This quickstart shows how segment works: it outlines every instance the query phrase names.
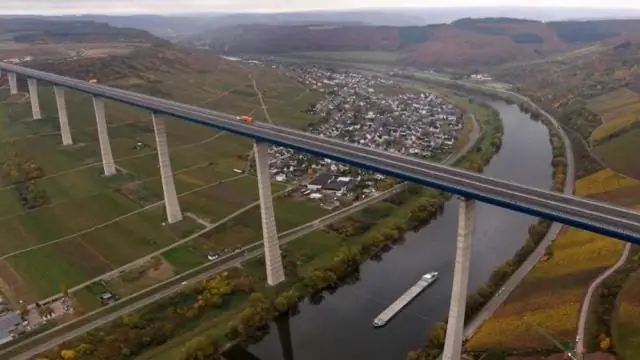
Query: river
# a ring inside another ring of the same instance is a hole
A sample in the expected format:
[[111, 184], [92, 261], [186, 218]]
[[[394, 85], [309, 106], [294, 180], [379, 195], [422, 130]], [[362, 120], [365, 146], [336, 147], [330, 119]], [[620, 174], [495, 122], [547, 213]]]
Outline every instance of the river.
[[[381, 262], [369, 261], [360, 266], [360, 280], [355, 284], [342, 287], [332, 295], [326, 294], [323, 302], [315, 306], [307, 302], [301, 303], [299, 314], [290, 318], [289, 323], [271, 327], [270, 333], [261, 341], [248, 349], [255, 357], [232, 356], [229, 360], [256, 357], [263, 360], [350, 360], [357, 359], [380, 360], [403, 360], [408, 351], [422, 346], [428, 333], [435, 323], [447, 319], [452, 282], [458, 212], [458, 201], [454, 199], [446, 204], [443, 214], [421, 230], [406, 234], [406, 242], [384, 255]], [[550, 188], [552, 175], [551, 161], [552, 155], [547, 130], [542, 123], [533, 121], [515, 105], [509, 105], [501, 101], [489, 101], [500, 114], [504, 125], [503, 146], [484, 171], [486, 175], [544, 189]], [[512, 256], [523, 243], [527, 235], [527, 228], [536, 219], [485, 204], [478, 204], [472, 247], [469, 291], [474, 291], [486, 281], [493, 269]], [[374, 318], [428, 271], [439, 271], [440, 279], [420, 295], [383, 328], [374, 329], [371, 324]]]

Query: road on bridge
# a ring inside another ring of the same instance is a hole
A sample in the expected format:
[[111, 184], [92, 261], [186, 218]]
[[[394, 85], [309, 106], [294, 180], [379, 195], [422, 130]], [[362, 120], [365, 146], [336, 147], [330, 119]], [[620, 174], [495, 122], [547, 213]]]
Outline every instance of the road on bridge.
[[[79, 336], [89, 331], [116, 319], [121, 316], [139, 309], [173, 293], [183, 290], [183, 284], [178, 284], [138, 301], [119, 310], [111, 313], [54, 338], [41, 345], [36, 346], [12, 358], [14, 360], [26, 360], [62, 343]], [[286, 232], [280, 235], [289, 234], [281, 240], [281, 246], [311, 232], [321, 228], [385, 199], [404, 188], [406, 184], [401, 184], [385, 192], [357, 203], [349, 207]], [[481, 135], [481, 128], [474, 114], [471, 114], [473, 127], [467, 143], [458, 153], [446, 159], [443, 163], [447, 165], [453, 164], [471, 150]], [[251, 252], [240, 257], [187, 280], [189, 282], [199, 281], [225, 269], [238, 265], [252, 258], [261, 255], [264, 250], [260, 249]], [[63, 330], [64, 326], [73, 326], [69, 323], [59, 328], [55, 328], [28, 339], [0, 352], [0, 356], [49, 334]], [[216, 263], [222, 262], [237, 254], [229, 254], [220, 258]], [[242, 251], [261, 245], [261, 241], [245, 247]], [[109, 308], [106, 307], [85, 315], [86, 317]], [[191, 272], [213, 264], [206, 264], [198, 268], [191, 270]], [[186, 279], [189, 273], [180, 275]], [[141, 294], [152, 289], [150, 288], [140, 292]], [[167, 281], [175, 281], [175, 278]], [[138, 295], [134, 293], [131, 297]]]

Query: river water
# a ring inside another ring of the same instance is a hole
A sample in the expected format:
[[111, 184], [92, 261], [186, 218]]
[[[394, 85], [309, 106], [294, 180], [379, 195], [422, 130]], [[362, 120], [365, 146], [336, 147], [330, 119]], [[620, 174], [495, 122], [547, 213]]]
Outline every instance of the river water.
[[[339, 288], [333, 295], [326, 294], [323, 302], [318, 305], [302, 303], [299, 314], [290, 318], [288, 324], [272, 326], [269, 334], [260, 342], [247, 349], [253, 356], [237, 358], [258, 358], [264, 360], [354, 360], [358, 359], [379, 360], [403, 360], [408, 351], [422, 346], [429, 331], [435, 323], [447, 318], [452, 283], [458, 212], [458, 201], [454, 199], [446, 204], [443, 214], [420, 231], [406, 234], [406, 242], [384, 255], [381, 262], [368, 261], [360, 267], [360, 282]], [[485, 170], [487, 175], [544, 189], [551, 187], [552, 169], [550, 163], [552, 156], [547, 130], [542, 123], [533, 121], [515, 105], [510, 105], [500, 101], [489, 102], [500, 114], [504, 124], [503, 146]], [[536, 219], [481, 203], [476, 206], [476, 223], [473, 236], [469, 290], [474, 291], [486, 281], [493, 269], [512, 256], [523, 243], [527, 235], [527, 228]], [[440, 279], [420, 295], [383, 328], [376, 329], [371, 325], [374, 318], [428, 271], [439, 271]]]

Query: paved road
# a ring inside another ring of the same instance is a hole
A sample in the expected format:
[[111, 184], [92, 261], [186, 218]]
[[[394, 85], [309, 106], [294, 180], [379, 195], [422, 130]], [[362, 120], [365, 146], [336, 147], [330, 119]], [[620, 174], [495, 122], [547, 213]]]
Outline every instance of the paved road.
[[[48, 342], [16, 357], [13, 359], [27, 359], [93, 329], [109, 322], [121, 316], [145, 306], [161, 298], [182, 290], [183, 285], [175, 285], [159, 293], [144, 299], [118, 311], [107, 315], [95, 321], [55, 338]], [[407, 184], [400, 184], [393, 188], [375, 196], [362, 201], [321, 218], [293, 229], [283, 232], [280, 236], [287, 235], [280, 243], [285, 244], [311, 232], [315, 231], [363, 209], [368, 206], [381, 201], [404, 189]], [[445, 160], [443, 164], [453, 164], [473, 147], [481, 134], [479, 124], [472, 113], [473, 128], [468, 141], [461, 151]], [[218, 266], [187, 281], [191, 282], [201, 280], [222, 270], [239, 264], [262, 253], [262, 248], [233, 261], [232, 263]], [[62, 326], [43, 333], [15, 345], [21, 346], [48, 334], [61, 329], [65, 326], [73, 326], [73, 321]], [[261, 245], [262, 241], [249, 245], [239, 251], [245, 251]], [[163, 285], [162, 283], [132, 295], [132, 297]], [[206, 264], [181, 275], [183, 276], [211, 265]], [[236, 254], [229, 254], [220, 258], [216, 263], [222, 262]], [[90, 316], [103, 310], [104, 308], [85, 315]], [[0, 351], [0, 356], [11, 349]], [[175, 280], [171, 279], [166, 282]]]
[[640, 244], [640, 214], [630, 210], [588, 200], [489, 178], [483, 175], [413, 159], [381, 151], [266, 124], [249, 124], [239, 121], [233, 116], [170, 101], [51, 74], [6, 64], [0, 64], [4, 69], [102, 97], [207, 126], [278, 145], [347, 163], [405, 180], [417, 183], [515, 211], [560, 222], [586, 230]]
[[[201, 230], [187, 237], [181, 239], [168, 246], [157, 250], [137, 260], [110, 271], [92, 279], [88, 280], [69, 289], [70, 292], [78, 290], [94, 282], [104, 279], [108, 279], [118, 275], [132, 268], [139, 266], [153, 257], [158, 256], [166, 251], [190, 241], [221, 225], [242, 213], [258, 205], [260, 201], [256, 201], [240, 209], [217, 222], [208, 226]], [[221, 183], [231, 181], [247, 175], [240, 175], [211, 184], [205, 186], [213, 186]], [[60, 297], [63, 293], [59, 293], [48, 298], [40, 301], [40, 303], [45, 303]], [[165, 201], [160, 201], [142, 209], [145, 210], [151, 207], [161, 205]], [[272, 195], [275, 197], [285, 194], [290, 188]], [[94, 230], [97, 228], [105, 226], [105, 223], [98, 226], [84, 231], [83, 233]], [[198, 188], [190, 191], [189, 193], [202, 189]], [[110, 224], [115, 221], [112, 220], [106, 224]], [[181, 196], [186, 195], [186, 193], [178, 195]], [[117, 220], [121, 219], [122, 217], [114, 219]], [[35, 305], [30, 305], [31, 309]], [[137, 209], [136, 213], [141, 211]], [[123, 217], [131, 215], [129, 214]]]
[[[553, 223], [546, 235], [534, 251], [509, 279], [500, 290], [484, 307], [474, 318], [469, 321], [465, 327], [463, 334], [465, 339], [470, 338], [480, 327], [483, 323], [493, 315], [498, 308], [502, 305], [509, 295], [543, 256], [547, 248], [560, 232], [562, 225], [558, 223]], [[547, 117], [558, 130], [563, 140], [567, 169], [566, 167], [567, 176], [563, 191], [566, 194], [572, 194], [574, 190], [575, 176], [575, 166], [574, 157], [570, 142], [566, 134], [556, 119], [539, 107], [529, 99], [519, 94], [507, 91], [501, 91], [519, 98], [527, 102]], [[492, 88], [491, 91], [497, 91]]]
[[589, 314], [589, 310], [594, 291], [600, 286], [603, 281], [621, 267], [626, 261], [630, 252], [631, 244], [627, 243], [618, 261], [611, 267], [604, 272], [590, 284], [582, 304], [579, 319], [576, 340], [576, 351], [578, 355], [578, 359], [582, 359], [585, 351], [584, 344], [586, 326], [586, 322]]
[[[123, 315], [136, 310], [183, 289], [183, 285], [178, 284], [151, 296], [143, 299], [122, 309], [106, 315], [94, 321], [55, 338], [42, 345], [37, 346], [26, 352], [12, 358], [14, 360], [25, 360], [60, 344], [83, 334], [93, 329], [116, 319]], [[307, 234], [322, 228], [339, 219], [350, 215], [372, 204], [380, 201], [402, 190], [405, 185], [399, 185], [377, 196], [369, 198], [332, 214], [281, 234], [281, 235], [290, 234], [281, 240], [282, 245], [287, 243]], [[257, 247], [260, 248], [222, 265], [215, 267], [204, 273], [188, 279], [190, 283], [199, 281], [223, 270], [240, 264], [263, 253], [261, 241], [240, 249], [239, 253]], [[61, 330], [65, 326], [71, 326], [73, 321], [58, 328], [42, 333], [15, 345], [21, 346], [52, 332]], [[203, 268], [212, 266], [212, 264], [206, 264], [179, 276], [182, 277]], [[220, 263], [238, 254], [236, 253], [223, 256], [215, 263]], [[161, 283], [143, 291], [148, 291], [163, 285], [165, 283]], [[85, 315], [89, 316], [108, 307], [106, 307]], [[0, 352], [0, 356], [11, 349], [10, 348]], [[175, 281], [174, 278], [168, 281]], [[135, 296], [140, 293], [130, 295]]]

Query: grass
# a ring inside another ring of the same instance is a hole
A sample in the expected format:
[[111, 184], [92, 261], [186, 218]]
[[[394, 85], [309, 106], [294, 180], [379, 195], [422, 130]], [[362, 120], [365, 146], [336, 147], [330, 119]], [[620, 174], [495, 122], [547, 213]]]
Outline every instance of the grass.
[[[618, 240], [571, 228], [564, 228], [555, 241], [553, 247], [553, 256], [548, 260], [539, 262], [509, 296], [503, 304], [489, 320], [485, 322], [467, 344], [467, 348], [474, 350], [498, 349], [507, 350], [517, 350], [553, 347], [553, 344], [535, 330], [533, 325], [537, 325], [549, 333], [559, 338], [570, 340], [575, 338], [577, 324], [581, 303], [587, 288], [593, 279], [617, 261], [625, 244]], [[631, 181], [636, 184], [640, 183], [626, 179], [608, 170], [604, 170], [590, 176], [579, 179], [576, 183], [576, 195], [581, 196], [597, 197], [606, 194], [601, 200], [617, 202], [616, 191], [624, 191], [625, 187], [615, 187]], [[640, 198], [636, 192], [635, 201], [640, 202]]]
[[177, 273], [183, 272], [196, 267], [203, 264], [207, 261], [205, 257], [197, 253], [187, 246], [178, 246], [166, 251], [162, 255], [162, 257], [173, 266]]
[[594, 150], [598, 157], [610, 167], [616, 171], [636, 179], [640, 179], [640, 162], [637, 161], [636, 153], [640, 139], [640, 129], [634, 129], [596, 147]]
[[[221, 251], [227, 248], [236, 248], [259, 242], [262, 238], [262, 231], [259, 206], [255, 206], [243, 212], [226, 222], [191, 241], [184, 246], [180, 253], [191, 252], [202, 259], [210, 252]], [[313, 201], [293, 198], [284, 196], [274, 199], [274, 207], [278, 232], [281, 233], [299, 226], [304, 225], [329, 213]], [[175, 263], [168, 259], [173, 265], [180, 267], [180, 259]]]
[[297, 241], [291, 243], [287, 245], [286, 249], [298, 262], [300, 274], [304, 276], [314, 269], [327, 263], [333, 259], [335, 253], [344, 243], [345, 239], [333, 232], [327, 231], [317, 231], [311, 233]]
[[[46, 177], [35, 182], [47, 195], [49, 204], [34, 210], [24, 211], [14, 188], [0, 185], [0, 229], [5, 235], [0, 246], [0, 255], [10, 256], [0, 262], [0, 290], [13, 300], [33, 301], [59, 292], [61, 281], [70, 287], [138, 259], [202, 228], [189, 217], [179, 224], [163, 227], [164, 207], [160, 204], [144, 212], [140, 209], [163, 200], [153, 126], [148, 112], [107, 101], [106, 110], [111, 145], [116, 163], [126, 172], [110, 178], [103, 177], [93, 108], [90, 96], [70, 91], [65, 94], [74, 145], [62, 148], [58, 127], [56, 103], [51, 86], [40, 84], [39, 97], [44, 119], [31, 121], [29, 101], [0, 104], [0, 162], [14, 156], [33, 161], [42, 166]], [[217, 221], [257, 200], [256, 178], [246, 177], [219, 183], [237, 175], [232, 169], [247, 166], [243, 156], [251, 150], [251, 141], [212, 129], [168, 118], [166, 122], [173, 171], [182, 209], [211, 221]], [[158, 83], [152, 84], [124, 79], [112, 84], [162, 92], [168, 98], [225, 112], [244, 114], [259, 108], [259, 102], [247, 75], [251, 69], [265, 90], [276, 122], [302, 129], [318, 119], [303, 112], [320, 96], [317, 92], [305, 89], [291, 79], [268, 68], [236, 68], [207, 74], [162, 72], [153, 75]], [[165, 254], [177, 272], [182, 272], [200, 262], [176, 251]], [[314, 211], [305, 205], [286, 207], [291, 216], [283, 216], [283, 229], [304, 220], [304, 215]], [[96, 305], [86, 293], [77, 292], [80, 302], [90, 308]], [[283, 185], [274, 185], [273, 193], [283, 190]], [[144, 144], [142, 149], [135, 148], [138, 143]]]
[[213, 334], [222, 337], [227, 330], [228, 325], [244, 308], [248, 295], [239, 293], [233, 295], [229, 302], [224, 306], [211, 312], [198, 321], [193, 323], [191, 328], [181, 335], [172, 339], [163, 345], [145, 353], [141, 356], [137, 357], [138, 360], [172, 360], [179, 359], [179, 357], [185, 342], [205, 331], [214, 330]]
[[618, 298], [617, 307], [614, 316], [612, 327], [616, 353], [623, 359], [628, 360], [636, 360], [640, 359], [640, 289], [637, 285], [640, 280], [640, 271], [636, 271], [627, 281], [623, 289]]

